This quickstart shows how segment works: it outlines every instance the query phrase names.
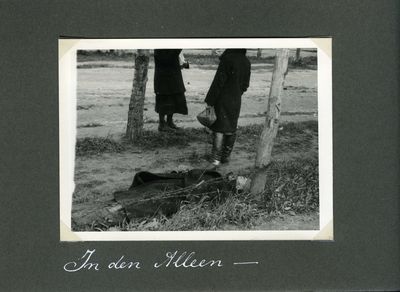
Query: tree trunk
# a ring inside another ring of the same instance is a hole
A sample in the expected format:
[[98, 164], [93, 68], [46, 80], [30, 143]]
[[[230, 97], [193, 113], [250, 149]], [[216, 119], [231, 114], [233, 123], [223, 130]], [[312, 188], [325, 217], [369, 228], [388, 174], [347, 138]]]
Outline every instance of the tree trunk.
[[138, 50], [135, 56], [135, 67], [132, 91], [129, 106], [127, 128], [126, 132], [126, 136], [132, 143], [141, 136], [143, 129], [143, 112], [145, 95], [148, 71], [149, 59], [149, 50]]
[[297, 48], [296, 51], [295, 61], [298, 62], [300, 59], [300, 55], [301, 49], [299, 48]]
[[255, 168], [256, 174], [252, 177], [251, 188], [251, 194], [258, 195], [264, 191], [267, 177], [266, 169], [271, 161], [271, 156], [274, 140], [277, 134], [279, 123], [281, 108], [281, 95], [285, 78], [288, 68], [289, 49], [279, 49], [276, 54], [275, 63], [268, 100], [268, 104], [265, 123], [260, 139], [257, 150]]
[[260, 59], [262, 55], [262, 50], [261, 49], [257, 49], [257, 59]]

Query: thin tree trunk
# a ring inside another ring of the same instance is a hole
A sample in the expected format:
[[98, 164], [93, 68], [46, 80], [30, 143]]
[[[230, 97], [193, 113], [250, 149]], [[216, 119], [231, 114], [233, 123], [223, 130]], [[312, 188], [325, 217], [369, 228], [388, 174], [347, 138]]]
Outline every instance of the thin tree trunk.
[[262, 55], [262, 50], [261, 49], [257, 49], [257, 59], [260, 59]]
[[300, 60], [300, 54], [301, 50], [302, 49], [298, 48], [296, 50], [296, 55], [295, 60], [296, 62]]
[[268, 105], [265, 124], [261, 135], [257, 150], [255, 166], [256, 174], [252, 177], [251, 186], [251, 194], [258, 195], [264, 191], [267, 177], [266, 169], [271, 161], [271, 156], [274, 140], [277, 134], [279, 123], [281, 108], [281, 95], [285, 78], [287, 72], [288, 66], [289, 49], [279, 49], [276, 54], [275, 63], [268, 100]]
[[129, 106], [127, 128], [126, 133], [126, 137], [133, 143], [137, 138], [141, 136], [143, 129], [143, 112], [145, 95], [148, 72], [149, 58], [149, 50], [138, 50], [135, 56], [135, 67], [132, 91]]

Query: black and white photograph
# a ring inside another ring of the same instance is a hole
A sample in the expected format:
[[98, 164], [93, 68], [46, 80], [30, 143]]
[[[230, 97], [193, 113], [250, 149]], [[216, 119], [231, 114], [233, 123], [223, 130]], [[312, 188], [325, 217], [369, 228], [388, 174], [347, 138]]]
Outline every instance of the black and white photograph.
[[332, 191], [332, 167], [331, 38], [268, 39], [59, 39], [60, 184], [60, 235], [62, 241], [100, 240], [333, 240]]

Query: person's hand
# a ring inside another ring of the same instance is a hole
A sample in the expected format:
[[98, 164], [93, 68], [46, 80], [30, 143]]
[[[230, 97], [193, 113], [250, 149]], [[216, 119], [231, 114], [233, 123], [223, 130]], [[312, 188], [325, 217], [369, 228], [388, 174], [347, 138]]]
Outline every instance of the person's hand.
[[189, 62], [187, 61], [185, 62], [181, 65], [181, 68], [189, 69]]

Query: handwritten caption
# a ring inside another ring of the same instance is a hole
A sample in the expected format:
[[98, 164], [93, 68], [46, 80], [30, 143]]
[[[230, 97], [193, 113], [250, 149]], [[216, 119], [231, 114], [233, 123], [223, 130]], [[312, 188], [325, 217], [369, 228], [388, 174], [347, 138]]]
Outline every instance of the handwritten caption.
[[[111, 261], [105, 265], [101, 265], [95, 258], [96, 249], [89, 250], [88, 248], [82, 257], [75, 261], [67, 262], [63, 267], [65, 271], [70, 273], [87, 270], [98, 271], [101, 269], [116, 270], [137, 270], [142, 269], [145, 265], [140, 261], [130, 259], [124, 255], [122, 255], [117, 259]], [[164, 256], [152, 263], [150, 267], [154, 269], [169, 268], [202, 268], [206, 267], [217, 268], [224, 267], [222, 259], [200, 259], [196, 258], [196, 253], [194, 252], [182, 251], [184, 252], [176, 251], [167, 251]], [[234, 262], [233, 265], [243, 265], [258, 264], [258, 262]]]

